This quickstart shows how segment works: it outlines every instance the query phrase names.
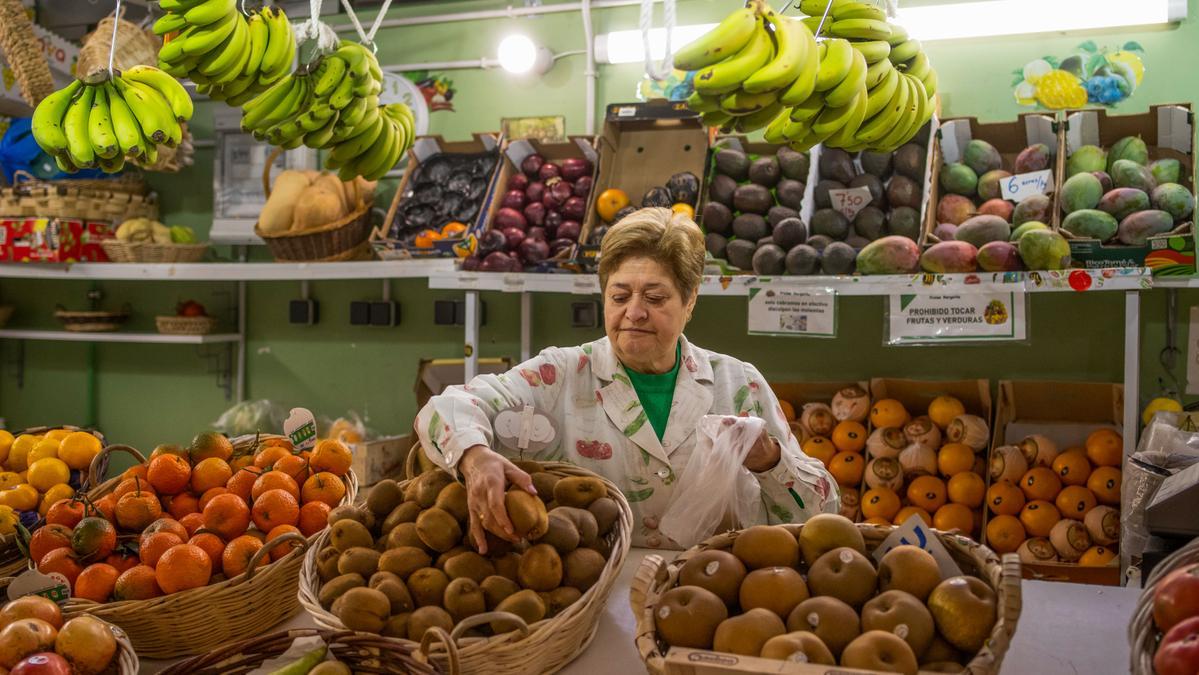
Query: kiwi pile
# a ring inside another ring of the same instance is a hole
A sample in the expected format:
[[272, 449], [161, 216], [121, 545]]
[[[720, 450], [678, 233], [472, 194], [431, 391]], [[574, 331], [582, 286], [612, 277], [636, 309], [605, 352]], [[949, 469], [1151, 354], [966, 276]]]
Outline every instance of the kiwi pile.
[[[317, 553], [316, 562], [321, 582], [317, 600], [349, 629], [419, 641], [428, 628], [436, 626], [448, 631], [464, 619], [488, 611], [510, 612], [530, 624], [556, 615], [576, 601], [599, 580], [611, 552], [612, 532], [621, 512], [602, 481], [594, 477], [560, 477], [545, 471], [536, 462], [519, 462], [521, 468], [530, 473], [540, 498], [513, 486], [505, 495], [506, 512], [522, 540], [514, 545], [488, 533], [486, 556], [479, 553], [469, 535], [466, 487], [438, 468], [424, 473], [403, 487], [393, 480], [382, 480], [371, 489], [363, 506], [341, 505], [329, 514], [330, 532], [327, 545]], [[483, 637], [516, 629], [512, 624], [495, 622], [468, 631], [465, 635]]]
[[997, 620], [997, 595], [984, 581], [972, 576], [955, 576], [944, 580], [933, 556], [916, 546], [899, 546], [887, 552], [876, 565], [868, 554], [861, 533], [849, 519], [835, 514], [821, 514], [807, 521], [795, 536], [786, 526], [754, 526], [738, 533], [730, 549], [708, 549], [695, 554], [680, 567], [677, 585], [663, 594], [652, 609], [657, 637], [665, 646], [703, 649], [759, 657], [916, 675], [917, 671], [960, 672], [985, 644]]

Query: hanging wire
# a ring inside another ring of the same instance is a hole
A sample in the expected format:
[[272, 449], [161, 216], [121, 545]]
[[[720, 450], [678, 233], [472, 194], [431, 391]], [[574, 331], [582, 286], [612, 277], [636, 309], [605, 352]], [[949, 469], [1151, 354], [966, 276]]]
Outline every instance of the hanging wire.
[[349, 1], [350, 0], [340, 0], [358, 34], [363, 45], [371, 47], [373, 51], [377, 51], [377, 47], [374, 42], [374, 38], [388, 10], [392, 0], [384, 0], [373, 22], [369, 32], [365, 32]]
[[654, 80], [663, 80], [667, 78], [673, 69], [672, 56], [672, 34], [676, 24], [676, 11], [675, 0], [663, 0], [664, 10], [664, 20], [666, 35], [665, 51], [662, 61], [656, 67], [653, 61], [649, 37], [653, 19], [653, 8], [654, 0], [641, 0], [640, 23], [643, 44], [645, 73]]
[[108, 70], [110, 78], [115, 77], [114, 69], [113, 69], [118, 28], [120, 18], [121, 0], [116, 0], [116, 3], [113, 16], [113, 27], [110, 45], [110, 50], [108, 62]]

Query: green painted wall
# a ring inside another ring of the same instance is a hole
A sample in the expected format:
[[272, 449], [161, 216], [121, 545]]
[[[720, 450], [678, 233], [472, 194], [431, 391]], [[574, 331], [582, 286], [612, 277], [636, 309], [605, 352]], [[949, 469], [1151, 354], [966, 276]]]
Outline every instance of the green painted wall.
[[[842, 300], [838, 340], [812, 340], [746, 337], [744, 300], [704, 298], [687, 333], [698, 344], [754, 361], [770, 378], [822, 380], [878, 376], [1082, 379], [1117, 381], [1122, 378], [1124, 298], [1119, 294], [1043, 294], [1030, 297], [1030, 340], [1026, 344], [928, 349], [883, 347], [883, 298], [851, 298]], [[355, 409], [378, 431], [404, 433], [415, 411], [413, 383], [420, 358], [461, 356], [462, 330], [432, 326], [432, 301], [462, 294], [429, 290], [421, 280], [392, 281], [392, 294], [403, 306], [403, 325], [393, 329], [349, 327], [348, 301], [380, 297], [379, 282], [318, 282], [311, 293], [321, 304], [321, 323], [309, 328], [286, 324], [286, 302], [299, 296], [299, 283], [250, 284], [246, 380], [248, 397], [304, 405], [333, 416]], [[1085, 38], [1107, 46], [1135, 39], [1146, 48], [1146, 81], [1119, 111], [1140, 112], [1153, 103], [1193, 101], [1199, 79], [1185, 67], [1199, 56], [1199, 29], [1194, 18], [1173, 29], [939, 42], [926, 47], [941, 76], [945, 116], [974, 115], [986, 120], [1007, 120], [1024, 111], [1011, 96], [1011, 71], [1044, 54], [1066, 56]], [[95, 420], [112, 439], [147, 448], [159, 442], [185, 440], [213, 421], [228, 405], [205, 356], [190, 346], [100, 345], [95, 348]], [[433, 114], [431, 131], [455, 139], [498, 128], [502, 116], [564, 114], [570, 134], [584, 132], [583, 60], [569, 55], [540, 81], [514, 81], [498, 70], [453, 71], [455, 112]], [[0, 413], [12, 429], [38, 424], [88, 422], [88, 345], [28, 342], [25, 347], [23, 388], [16, 383], [17, 344], [1, 341]], [[403, 28], [384, 31], [378, 41], [384, 64], [489, 57], [505, 32], [521, 29], [558, 53], [583, 48], [579, 14], [560, 14], [541, 17]], [[129, 302], [136, 312], [132, 328], [151, 329], [155, 313], [169, 313], [177, 301], [194, 297], [215, 310], [230, 308], [233, 283], [97, 283], [111, 303]], [[163, 220], [207, 230], [210, 219], [212, 150], [199, 149], [194, 168], [180, 174], [150, 177], [163, 200]], [[0, 302], [16, 304], [19, 312], [12, 325], [52, 328], [54, 304], [82, 308], [90, 283], [3, 280], [0, 284]], [[481, 353], [485, 356], [518, 356], [518, 298], [489, 293]], [[570, 296], [539, 296], [534, 299], [534, 345], [575, 344], [596, 337], [599, 332], [568, 328]], [[1157, 359], [1164, 342], [1165, 291], [1142, 293], [1143, 391], [1150, 394], [1161, 374]], [[600, 66], [597, 117], [605, 103], [633, 99], [641, 65]], [[691, 0], [679, 3], [680, 23], [715, 21], [736, 3]], [[506, 7], [507, 2], [428, 3], [392, 10], [392, 16]], [[636, 7], [596, 11], [596, 32], [635, 28]], [[199, 138], [210, 137], [212, 103], [199, 104], [192, 129]], [[1183, 320], [1199, 293], [1183, 293], [1180, 302]], [[1191, 0], [1191, 17], [1199, 16], [1199, 0]]]

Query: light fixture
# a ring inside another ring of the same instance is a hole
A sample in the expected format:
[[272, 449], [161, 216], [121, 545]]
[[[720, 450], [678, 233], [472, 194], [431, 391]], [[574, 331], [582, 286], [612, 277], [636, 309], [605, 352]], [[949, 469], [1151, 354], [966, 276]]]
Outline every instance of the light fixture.
[[503, 70], [516, 75], [534, 74], [541, 75], [548, 71], [553, 63], [553, 54], [546, 48], [540, 47], [527, 36], [519, 33], [506, 36], [500, 43], [498, 49], [498, 60]]

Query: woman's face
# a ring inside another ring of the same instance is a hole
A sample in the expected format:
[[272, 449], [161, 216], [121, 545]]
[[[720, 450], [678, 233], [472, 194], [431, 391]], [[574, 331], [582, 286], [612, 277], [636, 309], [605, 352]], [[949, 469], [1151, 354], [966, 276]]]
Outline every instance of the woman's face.
[[652, 373], [667, 372], [675, 365], [676, 343], [691, 315], [696, 301], [696, 293], [686, 298], [681, 295], [669, 270], [656, 261], [645, 257], [630, 258], [609, 275], [604, 295], [605, 330], [617, 356], [624, 365], [640, 372]]

